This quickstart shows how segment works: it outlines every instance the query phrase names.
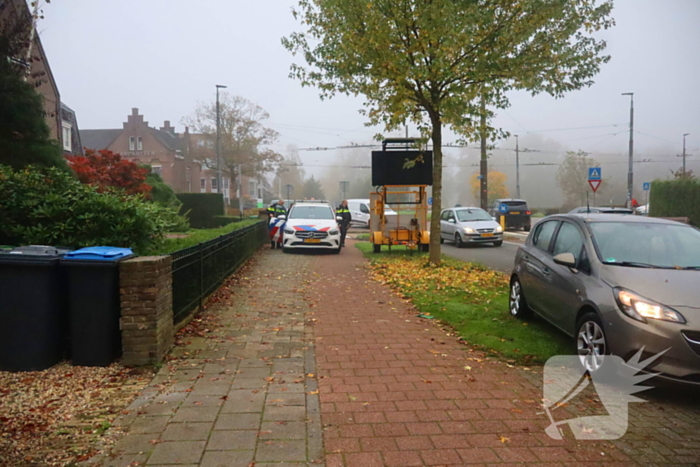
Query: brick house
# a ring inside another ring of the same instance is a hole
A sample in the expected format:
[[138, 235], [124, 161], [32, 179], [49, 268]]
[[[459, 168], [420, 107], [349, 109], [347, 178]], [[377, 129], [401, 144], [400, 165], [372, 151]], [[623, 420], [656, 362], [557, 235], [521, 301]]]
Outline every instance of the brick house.
[[64, 151], [64, 155], [83, 155], [83, 149], [76, 115], [73, 110], [63, 103], [61, 103], [62, 145]]
[[128, 116], [121, 129], [85, 129], [79, 131], [83, 146], [87, 149], [99, 150], [106, 149], [119, 154], [123, 157], [138, 164], [147, 164], [151, 166], [153, 171], [161, 176], [164, 182], [178, 192], [198, 192], [197, 184], [200, 178], [201, 168], [200, 164], [188, 157], [184, 147], [182, 137], [176, 133], [169, 121], [165, 121], [163, 126], [159, 128], [150, 127], [144, 117], [140, 115], [137, 108], [132, 108], [132, 113]]
[[[19, 56], [13, 57], [12, 61], [22, 66], [27, 71], [27, 81], [34, 85], [37, 92], [43, 96], [44, 102], [45, 119], [50, 131], [50, 137], [58, 141], [64, 147], [63, 136], [63, 123], [60, 94], [39, 36], [32, 26], [32, 14], [26, 0], [0, 0], [0, 29], [7, 31], [15, 30], [20, 31], [26, 30], [28, 35], [27, 40], [28, 45]], [[31, 26], [26, 29], [25, 25]], [[77, 131], [77, 121], [75, 127]]]

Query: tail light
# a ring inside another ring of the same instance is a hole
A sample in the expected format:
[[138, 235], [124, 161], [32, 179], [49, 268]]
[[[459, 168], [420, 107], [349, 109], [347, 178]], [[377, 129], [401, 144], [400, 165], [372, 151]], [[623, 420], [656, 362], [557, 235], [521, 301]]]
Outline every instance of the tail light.
[[527, 210], [529, 211], [526, 211], [527, 216], [528, 215], [531, 215], [531, 211]]

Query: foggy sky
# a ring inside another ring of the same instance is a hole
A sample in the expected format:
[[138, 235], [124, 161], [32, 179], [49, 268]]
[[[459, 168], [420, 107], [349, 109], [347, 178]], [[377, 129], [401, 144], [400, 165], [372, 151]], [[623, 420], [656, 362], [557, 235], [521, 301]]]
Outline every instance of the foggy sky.
[[[43, 8], [46, 16], [37, 26], [63, 101], [76, 111], [80, 128], [119, 128], [132, 107], [138, 107], [151, 126], [160, 126], [168, 119], [182, 132], [181, 118], [191, 113], [198, 102], [214, 99], [216, 84], [228, 85], [228, 91], [256, 102], [270, 113], [271, 126], [280, 132], [280, 140], [275, 149], [283, 153], [287, 144], [305, 147], [328, 147], [369, 142], [378, 129], [364, 128], [359, 98], [340, 97], [322, 102], [314, 88], [302, 88], [299, 82], [288, 78], [290, 64], [301, 59], [292, 56], [281, 46], [280, 38], [300, 28], [289, 12], [295, 0], [54, 0]], [[595, 85], [557, 100], [544, 95], [533, 97], [526, 93], [511, 93], [512, 107], [498, 115], [495, 124], [521, 136], [521, 147], [527, 146], [527, 135], [539, 134], [570, 149], [625, 154], [628, 142], [629, 97], [619, 95], [623, 92], [635, 93], [635, 153], [670, 158], [681, 152], [682, 133], [692, 133], [688, 138], [689, 168], [700, 171], [700, 75], [700, 27], [700, 0], [616, 0], [613, 15], [618, 25], [604, 33], [612, 59], [595, 79]], [[336, 152], [301, 152], [302, 160], [309, 165], [330, 163]], [[543, 131], [582, 127], [601, 127], [577, 130]], [[309, 167], [308, 173], [322, 174], [321, 169]], [[501, 147], [513, 147], [510, 141], [500, 143]]]

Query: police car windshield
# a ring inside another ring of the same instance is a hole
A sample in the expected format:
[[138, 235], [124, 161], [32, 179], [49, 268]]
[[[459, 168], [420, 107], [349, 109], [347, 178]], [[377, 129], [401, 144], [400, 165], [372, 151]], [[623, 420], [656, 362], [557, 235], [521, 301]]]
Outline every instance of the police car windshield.
[[292, 210], [289, 217], [291, 219], [306, 219], [329, 220], [334, 220], [334, 215], [331, 209], [326, 206], [301, 206], [297, 205]]
[[457, 217], [460, 222], [479, 221], [491, 221], [492, 219], [487, 212], [481, 209], [460, 209], [456, 211]]

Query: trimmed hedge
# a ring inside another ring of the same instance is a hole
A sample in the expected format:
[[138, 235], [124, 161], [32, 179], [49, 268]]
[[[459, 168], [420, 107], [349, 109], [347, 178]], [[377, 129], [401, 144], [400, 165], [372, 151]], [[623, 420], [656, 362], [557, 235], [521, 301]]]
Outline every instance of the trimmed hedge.
[[700, 181], [694, 179], [692, 180], [681, 180], [661, 181], [659, 180], [652, 182], [649, 201], [650, 207], [650, 211], [649, 215], [653, 217], [688, 217], [690, 224], [700, 228]]
[[200, 229], [215, 228], [222, 225], [215, 218], [224, 215], [224, 203], [223, 194], [215, 193], [178, 193], [177, 197], [182, 203], [180, 210], [180, 214], [185, 216], [189, 219], [191, 228]]

